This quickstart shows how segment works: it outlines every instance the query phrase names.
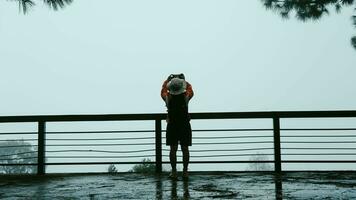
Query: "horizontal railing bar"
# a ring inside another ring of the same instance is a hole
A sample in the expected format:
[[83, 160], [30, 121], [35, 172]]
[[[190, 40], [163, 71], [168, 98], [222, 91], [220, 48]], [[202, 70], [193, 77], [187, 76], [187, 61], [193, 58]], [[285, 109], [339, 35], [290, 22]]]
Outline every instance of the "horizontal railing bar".
[[[136, 156], [48, 156], [47, 158], [68, 158], [105, 158], [128, 158], [145, 157], [153, 157], [156, 155], [138, 155]], [[201, 155], [197, 156], [193, 155], [190, 156], [191, 158], [196, 157], [196, 158], [207, 157], [230, 157], [247, 156], [254, 156], [257, 154], [237, 154], [231, 155], [221, 154], [219, 155]], [[273, 155], [275, 154], [258, 154], [260, 155], [264, 155], [268, 156]], [[163, 157], [169, 157], [169, 155], [163, 155]], [[177, 157], [183, 157], [178, 155]]]
[[164, 119], [167, 115], [162, 113], [158, 113], [156, 114], [115, 114], [93, 115], [48, 115], [26, 116], [4, 116], [0, 117], [0, 122], [35, 122], [39, 121], [54, 122], [60, 122], [83, 121], [135, 121], [160, 119]]
[[94, 152], [103, 153], [133, 153], [148, 152], [156, 150], [154, 149], [143, 149], [145, 150], [141, 150], [125, 151], [113, 151], [97, 150], [58, 150], [50, 151], [46, 151], [46, 153], [56, 153], [73, 152], [92, 152], [96, 153]]
[[0, 166], [35, 166], [38, 164], [36, 163], [0, 163]]
[[271, 118], [275, 117], [284, 118], [322, 118], [345, 117], [356, 117], [356, 111], [352, 110], [336, 110], [332, 111], [282, 111], [260, 112], [229, 112], [223, 113], [225, 112], [209, 113], [192, 113], [191, 116], [192, 119], [215, 119], [248, 118]]
[[356, 153], [283, 153], [280, 155], [297, 155], [299, 156], [304, 155], [302, 156], [307, 155], [346, 155], [344, 156], [349, 155], [356, 155]]
[[281, 143], [311, 143], [316, 144], [331, 143], [356, 143], [356, 141], [281, 141]]
[[[195, 158], [212, 157], [231, 157], [248, 156], [271, 156], [275, 154], [220, 154], [218, 155], [192, 155], [189, 157], [194, 158], [195, 156]], [[169, 157], [169, 155], [163, 155], [163, 157]], [[182, 157], [181, 155], [177, 155], [177, 157]]]
[[207, 137], [193, 136], [193, 139], [227, 139], [242, 138], [264, 138], [273, 137], [272, 135], [268, 136], [261, 136], [254, 135], [250, 136], [220, 136], [222, 137], [217, 136]]
[[[356, 117], [356, 111], [352, 110], [338, 110], [334, 111], [274, 111], [252, 112], [218, 112], [196, 113], [191, 113], [190, 115], [192, 119], [214, 119], [255, 118], [271, 118], [275, 117], [284, 118], [322, 118], [345, 117]], [[131, 120], [162, 120], [166, 118], [166, 113], [156, 113], [152, 114], [116, 114], [94, 115], [48, 115], [26, 116], [0, 116], [0, 122], [34, 122], [41, 121], [54, 122], [77, 121], [115, 121], [120, 120], [124, 121]]]
[[347, 148], [343, 147], [338, 148], [324, 147], [326, 148], [320, 147], [309, 147], [311, 148], [305, 147], [296, 147], [294, 148], [281, 148], [281, 150], [285, 149], [292, 150], [298, 150], [296, 149], [303, 150], [356, 150], [356, 148], [349, 148], [345, 147]]
[[20, 141], [37, 141], [37, 139], [8, 139], [4, 140], [0, 140], [0, 142], [8, 142], [6, 141], [10, 142], [14, 142], [15, 140], [15, 142]]
[[139, 145], [153, 145], [156, 143], [132, 143], [124, 144], [126, 143], [118, 144], [112, 144], [106, 143], [108, 144], [50, 144], [45, 146], [122, 146]]
[[356, 135], [294, 135], [290, 136], [281, 136], [281, 138], [297, 137], [299, 138], [299, 137], [303, 138], [318, 137], [324, 138], [324, 137], [328, 138], [343, 137], [356, 137]]
[[153, 154], [151, 155], [140, 155], [124, 156], [47, 156], [46, 158], [52, 159], [63, 158], [75, 158], [79, 159], [90, 158], [129, 158], [146, 157], [154, 157], [155, 155]]
[[[46, 133], [51, 134], [74, 134], [99, 133], [145, 133], [154, 132], [154, 130], [131, 130], [129, 131], [125, 130], [123, 131], [51, 131]], [[194, 129], [191, 131], [196, 132], [227, 132], [246, 131], [273, 131], [273, 129], [198, 129], [194, 130]], [[165, 130], [162, 130], [162, 132], [165, 132]]]
[[[83, 133], [84, 134], [91, 133], [141, 133], [146, 132], [144, 133], [150, 132], [154, 132], [154, 130], [138, 130], [136, 131], [81, 131], [61, 132], [46, 132], [46, 134], [78, 134]], [[231, 131], [271, 131], [274, 129], [202, 129], [200, 130], [192, 130], [195, 132], [207, 132], [212, 131], [216, 132]], [[280, 129], [283, 130], [356, 130], [356, 129]], [[11, 133], [0, 133], [0, 135], [5, 134], [37, 134], [37, 132], [15, 132]], [[287, 136], [282, 136], [285, 137]]]
[[[59, 163], [53, 162], [55, 163], [47, 163], [44, 165], [99, 165], [116, 164], [141, 164], [144, 162], [140, 161], [129, 161], [125, 162], [63, 162]], [[37, 165], [37, 163], [0, 163], [0, 166], [32, 166]], [[151, 164], [155, 164], [155, 162], [146, 162], [144, 163]], [[178, 161], [177, 163], [179, 163]]]
[[4, 157], [11, 156], [20, 155], [27, 154], [36, 153], [39, 151], [29, 151], [27, 152], [23, 152], [12, 154], [0, 155], [0, 157]]
[[[156, 155], [136, 155], [132, 156], [49, 156], [46, 158], [53, 159], [59, 159], [57, 158], [66, 159], [74, 158], [78, 159], [97, 158], [134, 158], [141, 157], [139, 158], [148, 157], [153, 157]], [[190, 156], [191, 158], [216, 157], [232, 157], [251, 156], [256, 156], [256, 154], [220, 154], [218, 155], [194, 155]], [[325, 154], [319, 153], [321, 154], [301, 154], [295, 153], [297, 154], [281, 154], [284, 155], [294, 155], [298, 156], [323, 155], [338, 155], [345, 156], [352, 155], [356, 155], [355, 153], [345, 153], [341, 154], [335, 153]], [[17, 160], [37, 159], [37, 157], [27, 157], [23, 158], [18, 158], [4, 159], [0, 159], [0, 161]], [[258, 155], [267, 156], [271, 156], [275, 154], [258, 154], [257, 157]], [[170, 157], [167, 155], [163, 155], [163, 157]], [[178, 155], [177, 157], [183, 157]]]
[[[67, 139], [69, 138], [61, 139], [45, 139], [48, 141], [69, 141], [73, 140], [74, 141], [79, 140], [83, 141], [88, 140], [140, 140], [149, 139], [153, 139], [156, 137], [131, 137], [129, 138], [81, 138]], [[257, 135], [253, 135], [251, 136], [223, 136], [219, 137], [219, 136], [206, 137], [202, 137], [198, 136], [192, 138], [196, 139], [224, 139], [243, 138], [260, 138], [273, 137], [271, 136]], [[287, 136], [281, 136], [281, 138], [286, 138], [295, 137], [302, 138], [307, 137], [305, 138], [316, 137], [324, 138], [337, 137], [356, 137], [356, 135], [289, 135]], [[36, 141], [39, 139], [8, 139], [6, 140], [0, 140], [1, 141]], [[164, 137], [163, 137], [161, 138], [166, 138]]]
[[29, 147], [38, 146], [36, 145], [17, 145], [13, 146], [0, 146], [0, 148], [6, 148], [19, 147]]
[[[260, 150], [272, 150], [275, 148], [250, 148], [248, 149], [217, 149], [213, 150], [215, 149], [201, 150], [193, 150], [191, 149], [188, 151], [193, 152], [213, 152], [218, 151], [216, 152], [223, 151], [245, 151]], [[168, 149], [162, 149], [165, 151], [171, 151]]]
[[[132, 161], [128, 162], [68, 162], [62, 163], [64, 162], [58, 163], [46, 163], [46, 165], [100, 165], [119, 164], [141, 164], [144, 162], [140, 161]], [[271, 160], [263, 161], [247, 161], [243, 160], [245, 161], [190, 161], [191, 164], [216, 164], [223, 163], [227, 164], [232, 163], [230, 164], [237, 163], [271, 163], [275, 162]], [[26, 165], [38, 165], [36, 164], [31, 164], [27, 163], [23, 164], [6, 164], [0, 163], [0, 166], [7, 166]], [[163, 164], [170, 164], [170, 162], [168, 161], [162, 161]], [[150, 164], [155, 164], [155, 162], [145, 162], [143, 163]], [[177, 163], [182, 163], [182, 161], [177, 161]]]
[[344, 111], [341, 110], [337, 111], [278, 111], [274, 114], [281, 118], [325, 118], [344, 117], [356, 117], [356, 111]]
[[[60, 163], [56, 162], [46, 163], [46, 165], [100, 165], [117, 164], [142, 164], [143, 162], [141, 161], [128, 161], [126, 162], [62, 162]], [[145, 162], [147, 164], [155, 164], [155, 162]]]
[[282, 160], [282, 163], [356, 163], [356, 160]]
[[36, 132], [2, 132], [4, 133], [0, 133], [0, 135], [20, 135], [18, 134], [24, 135], [28, 135], [26, 134], [31, 135], [39, 134]]
[[36, 157], [30, 157], [18, 158], [4, 159], [0, 159], [0, 161], [4, 161], [15, 160], [24, 160], [33, 159], [37, 159], [37, 155]]
[[[108, 144], [50, 144], [45, 146], [118, 146], [139, 145], [153, 145], [156, 143], [132, 143], [124, 144], [126, 143], [116, 144], [110, 144], [106, 143]], [[269, 143], [273, 143], [273, 141], [256, 141], [254, 142], [224, 142], [206, 143], [194, 143], [194, 145], [208, 145], [225, 144], [254, 144]], [[165, 144], [164, 142], [163, 144]]]
[[[79, 140], [84, 140], [82, 141], [89, 140], [131, 140], [135, 139], [139, 140], [148, 139], [154, 139], [154, 137], [132, 137], [128, 138], [82, 138], [66, 139], [68, 138], [62, 139], [45, 139], [49, 141], [51, 140], [54, 141], [67, 141], [74, 140], [72, 141]], [[257, 135], [253, 135], [249, 136], [225, 136], [199, 137], [201, 136], [192, 137], [195, 139], [215, 139], [244, 138], [262, 138], [271, 137], [273, 136]], [[356, 135], [290, 135], [286, 136], [281, 136], [281, 138], [285, 138], [296, 137], [300, 138], [307, 137], [305, 138], [312, 137], [327, 137], [325, 138], [332, 137], [356, 137]], [[39, 139], [8, 139], [6, 140], [0, 140], [1, 141], [36, 141]], [[161, 137], [164, 138], [166, 137]]]
[[147, 133], [154, 132], [154, 130], [124, 130], [122, 131], [64, 131], [66, 132], [54, 131], [46, 132], [46, 134], [99, 134], [116, 133]]
[[[141, 164], [143, 163], [142, 161], [140, 162], [136, 161], [138, 162], [76, 162], [58, 163], [46, 163], [46, 165], [90, 165], [109, 164]], [[271, 160], [269, 161], [247, 161], [243, 160], [245, 161], [191, 161], [188, 163], [197, 164], [209, 164], [228, 163], [271, 163], [275, 162]], [[163, 164], [170, 164], [170, 162], [168, 161], [162, 161]], [[144, 163], [149, 164], [155, 164], [155, 162], [144, 162]], [[177, 161], [177, 163], [182, 163], [182, 161]]]
[[273, 129], [197, 129], [195, 130], [191, 130], [194, 132], [231, 132], [246, 131], [273, 131]]
[[[189, 161], [189, 163], [198, 164], [213, 164], [226, 163], [224, 164], [233, 163], [274, 163], [274, 161], [273, 160], [259, 161], [247, 160], [249, 161], [245, 160], [242, 160], [244, 161]], [[171, 163], [169, 161], [165, 161], [161, 163], [167, 164]], [[179, 163], [183, 163], [181, 162], [176, 162]]]
[[131, 137], [129, 138], [87, 138], [79, 139], [81, 138], [69, 139], [45, 139], [48, 141], [79, 141], [77, 140], [82, 141], [103, 140], [140, 140], [151, 139], [155, 139], [155, 137]]
[[[156, 155], [134, 155], [132, 156], [48, 156], [47, 158], [53, 159], [57, 159], [59, 158], [63, 159], [68, 158], [76, 158], [80, 159], [93, 158], [126, 158], [149, 157], [153, 157]], [[271, 156], [275, 154], [257, 154], [259, 155], [253, 154], [220, 154], [218, 155], [193, 155], [189, 156], [192, 158], [215, 157], [229, 157], [250, 156], [260, 156], [258, 155], [267, 156]], [[288, 154], [281, 154], [291, 156], [291, 155], [296, 156], [313, 156], [318, 155], [318, 156], [322, 155], [326, 155], [328, 156], [332, 155], [347, 156], [352, 155], [356, 155], [355, 153], [328, 153], [330, 154], [324, 153], [315, 153], [310, 154], [296, 153], [292, 153]], [[0, 159], [0, 161], [9, 160], [22, 160], [33, 159], [37, 159], [37, 157], [27, 157], [23, 158], [18, 158], [4, 159]], [[169, 155], [163, 155], [163, 157], [169, 157]], [[183, 157], [178, 155], [177, 157]]]
[[[193, 143], [193, 145], [209, 145], [224, 144], [256, 144], [269, 143], [273, 143], [273, 141], [256, 141], [254, 142], [223, 142], [207, 143]], [[164, 142], [163, 144], [165, 144]]]
[[[154, 130], [124, 130], [122, 131], [49, 131], [45, 133], [50, 134], [79, 134], [84, 133], [82, 134], [101, 133], [147, 133], [154, 132]], [[323, 131], [352, 130], [356, 130], [356, 128], [294, 128], [290, 129], [288, 128], [286, 129], [279, 129], [282, 131]], [[273, 129], [197, 129], [191, 131], [196, 132], [219, 132], [248, 131], [273, 131]], [[3, 132], [5, 133], [0, 133], [0, 135], [8, 135], [15, 134], [13, 135], [20, 134], [37, 134], [37, 132]]]
[[346, 130], [356, 130], [356, 128], [287, 128], [285, 129], [279, 129], [282, 131], [331, 131]]

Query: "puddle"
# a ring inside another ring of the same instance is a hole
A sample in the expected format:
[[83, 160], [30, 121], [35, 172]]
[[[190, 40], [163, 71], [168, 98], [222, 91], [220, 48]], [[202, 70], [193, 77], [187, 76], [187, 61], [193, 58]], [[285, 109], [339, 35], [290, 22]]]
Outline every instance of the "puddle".
[[[279, 179], [270, 174], [256, 173], [228, 173], [210, 174], [208, 172], [200, 173], [192, 173], [188, 181], [173, 181], [167, 177], [168, 173], [161, 176], [136, 174], [125, 174], [109, 175], [105, 174], [91, 175], [66, 175], [61, 177], [48, 175], [40, 178], [30, 177], [24, 177], [12, 178], [0, 177], [0, 199], [29, 199], [33, 198], [54, 200], [55, 199], [279, 199], [276, 191], [282, 191], [282, 195], [284, 199], [327, 199], [331, 197], [338, 199], [356, 199], [356, 175], [350, 172], [350, 174], [345, 173], [341, 175], [324, 173], [286, 173]], [[278, 182], [280, 189], [276, 190]]]

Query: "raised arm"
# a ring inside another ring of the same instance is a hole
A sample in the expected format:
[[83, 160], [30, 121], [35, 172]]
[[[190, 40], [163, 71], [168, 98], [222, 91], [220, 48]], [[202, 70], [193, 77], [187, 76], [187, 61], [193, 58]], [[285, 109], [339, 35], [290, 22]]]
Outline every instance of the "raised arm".
[[187, 83], [186, 93], [186, 97], [188, 97], [189, 101], [194, 95], [194, 94], [192, 86], [189, 82], [185, 82]]
[[168, 96], [168, 90], [167, 83], [168, 85], [168, 80], [165, 80], [162, 86], [161, 91], [161, 98], [164, 99], [162, 100], [166, 102], [166, 100]]

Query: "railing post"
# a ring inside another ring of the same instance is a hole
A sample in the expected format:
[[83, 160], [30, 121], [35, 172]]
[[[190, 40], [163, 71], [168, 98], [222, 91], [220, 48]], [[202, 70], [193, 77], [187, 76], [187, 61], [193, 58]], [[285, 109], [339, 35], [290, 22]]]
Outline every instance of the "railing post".
[[46, 138], [45, 136], [46, 130], [46, 125], [45, 121], [39, 121], [38, 124], [38, 153], [37, 170], [37, 174], [40, 175], [44, 175], [45, 173], [45, 142]]
[[276, 117], [273, 117], [273, 121], [274, 137], [274, 161], [275, 171], [276, 173], [280, 173], [281, 171], [281, 153], [280, 136], [280, 119], [278, 116], [274, 116]]
[[162, 128], [161, 119], [156, 119], [155, 122], [155, 142], [156, 146], [155, 151], [156, 155], [155, 159], [156, 173], [161, 173], [162, 171]]

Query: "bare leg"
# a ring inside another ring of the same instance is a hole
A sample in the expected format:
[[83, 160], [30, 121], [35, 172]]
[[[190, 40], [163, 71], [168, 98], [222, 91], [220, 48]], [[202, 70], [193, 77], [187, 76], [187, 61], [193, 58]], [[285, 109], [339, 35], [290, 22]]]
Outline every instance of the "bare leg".
[[176, 155], [178, 147], [178, 145], [170, 145], [170, 163], [172, 168], [172, 172], [176, 172], [177, 171], [176, 166], [177, 159]]
[[189, 159], [189, 147], [187, 146], [181, 146], [181, 147], [183, 154], [183, 172], [187, 172], [188, 171]]

